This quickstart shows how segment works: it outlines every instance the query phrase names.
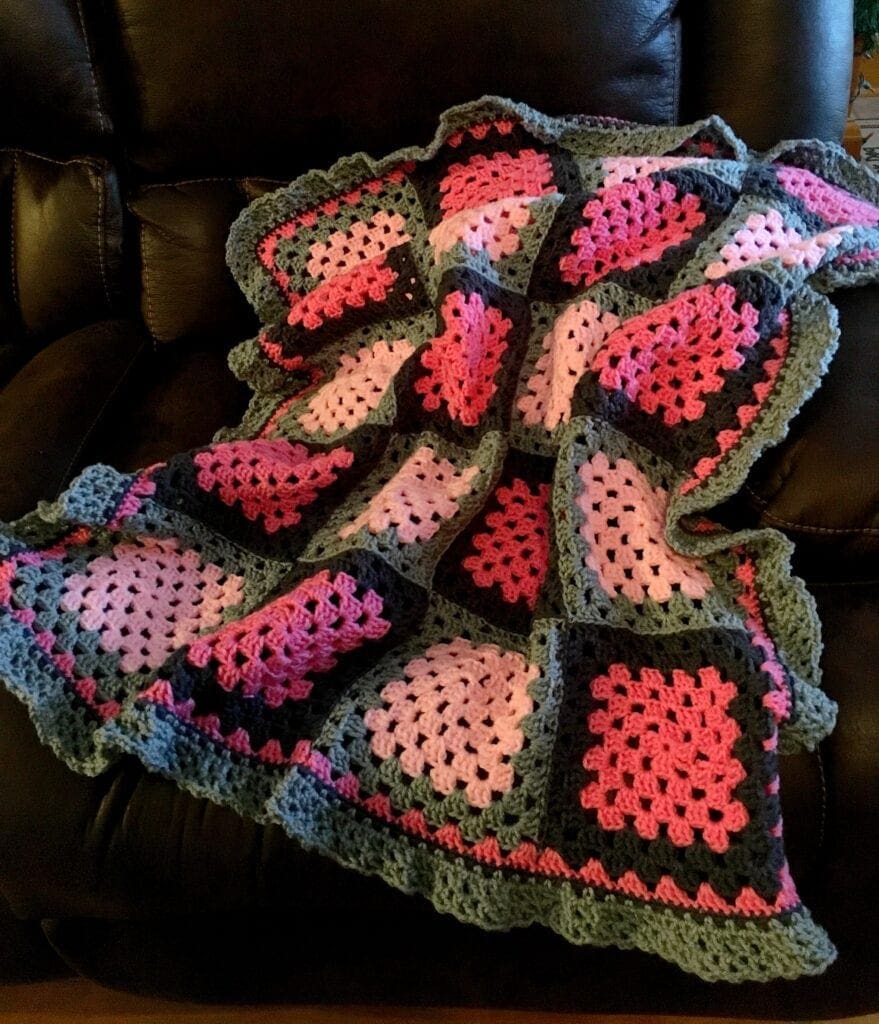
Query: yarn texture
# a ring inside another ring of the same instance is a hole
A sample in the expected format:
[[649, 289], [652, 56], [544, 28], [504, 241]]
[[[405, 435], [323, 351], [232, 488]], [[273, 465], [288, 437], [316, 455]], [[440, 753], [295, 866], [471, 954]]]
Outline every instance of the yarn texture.
[[820, 689], [820, 628], [811, 596], [789, 570], [791, 543], [773, 529], [730, 531], [711, 510], [738, 491], [759, 452], [784, 437], [789, 421], [818, 385], [837, 345], [836, 313], [823, 293], [879, 277], [879, 180], [835, 145], [800, 140], [755, 155], [717, 117], [675, 128], [588, 117], [550, 117], [510, 100], [486, 97], [444, 112], [433, 141], [377, 159], [358, 153], [251, 203], [230, 231], [228, 265], [265, 326], [230, 355], [230, 367], [254, 392], [244, 419], [201, 447], [129, 475], [101, 465], [88, 467], [59, 499], [0, 529], [0, 679], [27, 704], [39, 735], [74, 771], [97, 775], [123, 754], [250, 819], [281, 824], [298, 842], [489, 930], [544, 924], [571, 942], [648, 950], [708, 980], [765, 980], [821, 973], [837, 954], [802, 903], [787, 865], [779, 798], [778, 757], [816, 744], [833, 728], [836, 706]]

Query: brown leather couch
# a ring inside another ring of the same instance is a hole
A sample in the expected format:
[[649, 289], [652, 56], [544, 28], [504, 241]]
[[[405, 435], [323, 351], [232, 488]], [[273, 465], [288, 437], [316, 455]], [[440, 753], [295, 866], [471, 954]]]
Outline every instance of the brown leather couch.
[[[83, 465], [100, 460], [128, 470], [206, 441], [218, 426], [239, 418], [246, 396], [224, 367], [227, 349], [255, 332], [255, 322], [224, 264], [224, 241], [232, 220], [247, 201], [304, 171], [361, 148], [376, 154], [430, 137], [442, 108], [487, 93], [510, 96], [550, 113], [596, 113], [666, 124], [718, 111], [756, 149], [786, 137], [841, 138], [848, 91], [852, 43], [851, 0], [450, 0], [321, 0], [3, 0], [0, 20], [0, 517], [11, 518], [57, 493]], [[783, 759], [782, 794], [790, 860], [805, 901], [837, 942], [840, 958], [822, 977], [767, 985], [707, 985], [645, 954], [573, 947], [542, 928], [493, 935], [438, 914], [425, 902], [303, 851], [276, 827], [261, 827], [184, 793], [128, 760], [94, 780], [72, 774], [38, 743], [21, 705], [0, 691], [0, 976], [10, 979], [72, 969], [108, 985], [184, 998], [481, 1005], [617, 1013], [828, 1017], [879, 1010], [877, 942], [879, 655], [879, 398], [879, 288], [839, 294], [842, 344], [825, 384], [795, 422], [786, 441], [760, 461], [739, 497], [720, 512], [729, 522], [775, 525], [797, 540], [797, 567], [817, 597], [825, 628], [825, 686], [841, 707], [838, 728], [817, 753]]]

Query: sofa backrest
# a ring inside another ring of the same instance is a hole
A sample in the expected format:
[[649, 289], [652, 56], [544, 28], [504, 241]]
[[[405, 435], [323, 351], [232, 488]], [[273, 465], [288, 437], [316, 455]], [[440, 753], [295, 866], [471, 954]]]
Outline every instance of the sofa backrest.
[[20, 355], [52, 335], [131, 306], [138, 309], [156, 344], [197, 336], [225, 345], [255, 331], [255, 321], [224, 264], [224, 243], [231, 222], [246, 202], [307, 169], [361, 148], [378, 155], [402, 144], [429, 140], [441, 109], [488, 92], [508, 96], [551, 113], [600, 113], [657, 124], [688, 120], [716, 109], [753, 145], [766, 145], [780, 135], [841, 136], [851, 59], [851, 0], [556, 0], [538, 4], [525, 0], [326, 0], [317, 5], [275, 0], [6, 0], [0, 7], [0, 91], [13, 101], [0, 107], [0, 194], [10, 223], [9, 272], [0, 295], [0, 324], [6, 344]]
[[197, 332], [222, 338], [255, 330], [252, 315], [224, 266], [223, 243], [232, 221], [246, 201], [312, 167], [328, 165], [345, 153], [366, 149], [376, 155], [432, 136], [440, 112], [450, 105], [488, 93], [513, 96], [549, 112], [605, 112], [640, 120], [666, 122], [675, 120], [679, 94], [676, 63], [681, 33], [674, 0], [565, 0], [537, 5], [525, 0], [449, 0], [440, 4], [405, 0], [327, 0], [319, 4], [280, 3], [275, 0], [220, 0], [199, 4], [200, 18], [178, 0], [111, 0], [118, 54], [123, 60], [115, 115], [136, 182], [128, 198], [140, 231], [144, 317], [154, 338], [163, 343]]
[[107, 114], [81, 8], [75, 0], [5, 0], [0, 6], [0, 277], [0, 383], [41, 346], [58, 335], [113, 315], [122, 304], [122, 208], [116, 168], [112, 160], [113, 126]]
[[122, 94], [121, 126], [130, 159], [148, 176], [163, 180], [214, 175], [283, 177], [332, 162], [338, 155], [359, 150], [386, 151], [432, 136], [440, 110], [486, 93], [514, 96], [550, 113], [613, 113], [619, 117], [659, 122], [675, 119], [679, 91], [674, 68], [680, 30], [673, 0], [561, 0], [539, 4], [526, 0], [445, 0], [441, 3], [406, 0], [326, 0], [312, 4], [257, 0], [216, 0], [195, 5], [174, 0], [111, 0], [128, 87]]

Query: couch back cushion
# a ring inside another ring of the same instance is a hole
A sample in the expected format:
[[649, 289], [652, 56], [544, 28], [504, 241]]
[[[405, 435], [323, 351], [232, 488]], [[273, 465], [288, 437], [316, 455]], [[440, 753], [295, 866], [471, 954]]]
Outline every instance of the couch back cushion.
[[15, 146], [60, 158], [105, 151], [113, 131], [101, 82], [101, 70], [95, 62], [90, 29], [81, 0], [1, 0], [0, 13], [0, 145]]
[[20, 150], [0, 150], [0, 223], [6, 226], [5, 244], [0, 253], [0, 384], [45, 343], [72, 330], [112, 315], [120, 304], [122, 241], [121, 206], [116, 173], [101, 157], [58, 160]]
[[83, 0], [1, 0], [0, 5], [0, 279], [0, 385], [44, 344], [61, 334], [107, 316], [120, 306], [121, 206], [116, 170], [113, 165], [113, 126]]
[[225, 264], [225, 244], [232, 222], [243, 207], [252, 200], [287, 183], [281, 180], [221, 178], [215, 177], [139, 187], [127, 203], [138, 225], [142, 272], [141, 295], [142, 316], [155, 343], [163, 344], [185, 339], [207, 340], [223, 346], [251, 335], [259, 326], [254, 313]]
[[769, 148], [782, 139], [813, 137], [840, 142], [847, 114], [853, 51], [853, 0], [681, 0], [677, 11], [683, 23], [680, 121], [684, 123], [714, 113], [720, 114], [749, 146], [759, 150]]
[[438, 114], [447, 107], [488, 93], [512, 97], [550, 113], [595, 113], [660, 123], [673, 122], [677, 111], [679, 26], [674, 11], [678, 0], [564, 0], [544, 5], [525, 0], [430, 0], [330, 0], [309, 4], [261, 0], [106, 0], [114, 11], [126, 60], [128, 102], [121, 116], [129, 157], [146, 172], [164, 179], [213, 175], [289, 177], [314, 166], [323, 166], [344, 153], [365, 149], [375, 155], [432, 137]]
[[328, 166], [346, 153], [364, 150], [378, 156], [404, 145], [429, 142], [444, 108], [489, 93], [512, 97], [550, 113], [606, 113], [642, 121], [673, 122], [677, 113], [679, 35], [674, 0], [566, 0], [542, 6], [523, 0], [447, 0], [443, 3], [404, 0], [325, 0], [318, 4], [294, 4], [268, 0], [190, 0], [106, 0], [115, 17], [116, 59], [122, 59], [115, 120], [139, 184], [128, 203], [139, 227], [142, 267], [142, 313], [151, 333], [159, 343], [194, 335], [213, 337], [220, 343], [255, 331], [256, 323], [224, 264], [224, 240], [233, 219], [249, 200], [311, 168]]

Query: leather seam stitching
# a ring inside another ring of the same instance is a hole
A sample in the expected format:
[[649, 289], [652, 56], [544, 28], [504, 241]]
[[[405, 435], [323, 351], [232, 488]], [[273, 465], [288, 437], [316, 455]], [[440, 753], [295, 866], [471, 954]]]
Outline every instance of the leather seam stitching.
[[[177, 248], [186, 248], [185, 244], [185, 240], [173, 234], [166, 228], [162, 227], [154, 222], [138, 217], [141, 232], [151, 231], [167, 243]], [[136, 218], [138, 214], [129, 207], [129, 209]]]
[[100, 128], [102, 133], [106, 131], [108, 126], [105, 116], [98, 86], [93, 57], [86, 27], [84, 14], [82, 4], [82, 0], [76, 0], [79, 20], [88, 61], [89, 70], [94, 92], [98, 115]]
[[290, 183], [285, 179], [277, 179], [254, 176], [236, 177], [230, 176], [226, 177], [219, 176], [160, 183], [155, 183], [143, 186], [139, 191], [143, 193], [158, 189], [171, 189], [188, 185], [220, 182], [241, 184], [252, 181], [263, 182], [270, 184], [276, 184], [280, 187]]
[[750, 495], [761, 507], [761, 515], [770, 522], [776, 524], [788, 527], [801, 532], [827, 534], [873, 535], [879, 533], [879, 528], [867, 527], [830, 527], [787, 520], [768, 510], [768, 501], [756, 493], [749, 487], [744, 487], [744, 491]]
[[103, 175], [97, 175], [98, 207], [97, 213], [98, 223], [98, 252], [99, 266], [108, 312], [112, 312], [112, 303], [108, 279], [106, 271], [106, 236], [104, 220], [106, 208], [106, 182]]
[[14, 153], [12, 169], [11, 194], [10, 233], [10, 265], [13, 302], [21, 316], [20, 302], [17, 279], [17, 258], [15, 241], [16, 227], [16, 185], [18, 156]]
[[80, 165], [93, 169], [97, 173], [101, 173], [107, 165], [106, 161], [99, 159], [76, 157], [65, 160], [55, 159], [25, 148], [12, 146], [1, 146], [0, 153], [10, 153], [14, 156], [21, 155], [59, 166]]
[[159, 340], [154, 329], [154, 323], [152, 299], [150, 287], [150, 273], [149, 269], [150, 253], [147, 236], [143, 222], [140, 226], [141, 249], [142, 251], [143, 273], [144, 295], [146, 302], [146, 321], [151, 337], [156, 340]]
[[828, 527], [810, 524], [804, 524], [787, 520], [765, 510], [762, 514], [764, 518], [773, 524], [781, 525], [789, 528], [796, 532], [833, 535], [849, 535], [853, 536], [866, 535], [879, 535], [879, 528], [863, 527]]

